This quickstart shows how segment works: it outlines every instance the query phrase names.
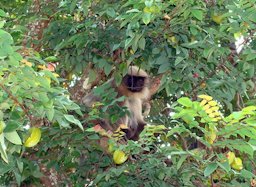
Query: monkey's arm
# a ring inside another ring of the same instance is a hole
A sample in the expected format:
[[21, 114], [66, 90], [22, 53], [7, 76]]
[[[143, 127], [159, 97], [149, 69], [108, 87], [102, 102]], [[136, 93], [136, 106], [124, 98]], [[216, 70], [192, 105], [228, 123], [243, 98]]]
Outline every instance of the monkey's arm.
[[92, 107], [92, 106], [95, 102], [99, 102], [100, 100], [100, 98], [99, 97], [94, 95], [93, 92], [88, 93], [86, 96], [85, 95], [82, 99], [82, 103], [86, 105], [88, 107]]
[[149, 101], [147, 101], [143, 103], [144, 113], [143, 111], [143, 116], [146, 117], [149, 115], [151, 109], [151, 105]]
[[[149, 93], [150, 97], [155, 94], [158, 90], [160, 86], [161, 80], [161, 79], [163, 75], [160, 75], [156, 77], [152, 79], [151, 78], [149, 89]], [[144, 101], [143, 104], [143, 110], [144, 108], [143, 116], [146, 117], [149, 115], [151, 109], [151, 105], [149, 101], [147, 100], [148, 101]]]
[[150, 95], [151, 96], [155, 94], [158, 90], [161, 84], [161, 79], [163, 75], [164, 74], [161, 74], [151, 79], [149, 87]]

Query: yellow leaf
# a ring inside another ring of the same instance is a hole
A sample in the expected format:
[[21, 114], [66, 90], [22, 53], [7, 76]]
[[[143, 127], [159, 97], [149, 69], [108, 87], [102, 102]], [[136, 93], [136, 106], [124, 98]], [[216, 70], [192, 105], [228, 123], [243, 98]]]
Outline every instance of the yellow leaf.
[[143, 12], [147, 13], [151, 13], [151, 11], [149, 7], [145, 7], [143, 10]]
[[171, 43], [177, 44], [178, 42], [177, 38], [174, 36], [170, 36], [169, 38], [168, 36], [168, 41], [173, 42]]
[[41, 138], [41, 130], [39, 128], [33, 127], [30, 129], [30, 135], [27, 139], [24, 144], [25, 147], [33, 147], [33, 146], [37, 145]]
[[120, 127], [122, 129], [129, 129], [127, 125], [125, 124], [120, 124], [119, 128]]
[[206, 134], [205, 137], [206, 141], [211, 144], [213, 144], [215, 140], [217, 137], [216, 132], [213, 130], [212, 130]]
[[215, 101], [210, 101], [208, 102], [210, 106], [216, 106], [217, 104], [217, 102]]
[[210, 118], [214, 118], [215, 117], [215, 113], [210, 113], [209, 116]]
[[166, 14], [165, 14], [163, 18], [167, 20], [170, 20], [172, 18]]
[[235, 39], [239, 39], [242, 35], [242, 33], [240, 32], [236, 32], [235, 34], [234, 32], [234, 37]]
[[204, 106], [207, 102], [208, 101], [204, 99], [200, 102], [200, 106]]
[[37, 67], [40, 69], [45, 70], [47, 69], [45, 65], [38, 65]]
[[60, 77], [59, 74], [55, 73], [53, 73], [53, 76], [57, 78]]
[[198, 98], [204, 99], [208, 101], [211, 101], [213, 98], [211, 96], [205, 95], [199, 95]]
[[212, 110], [212, 108], [207, 109], [205, 110], [207, 114], [211, 114], [215, 111]]
[[47, 82], [50, 86], [51, 82], [51, 79], [49, 77], [45, 77], [47, 81]]
[[230, 151], [226, 154], [226, 156], [229, 162], [229, 164], [232, 164], [235, 158], [235, 156], [234, 152]]
[[134, 54], [134, 52], [131, 48], [129, 52], [132, 54]]
[[217, 116], [216, 113], [212, 113], [215, 114], [215, 117], [211, 120], [214, 122], [216, 122], [222, 119], [221, 117]]
[[113, 159], [115, 164], [123, 164], [128, 158], [123, 151], [120, 150], [116, 150], [113, 155]]
[[108, 153], [113, 153], [114, 149], [114, 147], [113, 143], [109, 143], [108, 146], [108, 150], [107, 148]]
[[210, 105], [208, 104], [204, 106], [203, 107], [203, 108], [205, 111], [209, 109], [210, 107]]
[[21, 62], [30, 67], [32, 67], [33, 64], [25, 59], [22, 59]]
[[[215, 106], [213, 107], [212, 108], [213, 111], [218, 111], [219, 110], [219, 106]], [[210, 104], [210, 103], [209, 102], [209, 104]]]
[[220, 24], [223, 20], [223, 16], [221, 15], [214, 15], [213, 14], [212, 19], [215, 23]]
[[214, 114], [217, 118], [218, 117], [221, 115], [219, 111], [214, 111], [213, 115]]
[[241, 158], [237, 157], [235, 158], [234, 159], [234, 160], [231, 165], [232, 168], [239, 171], [243, 169], [243, 164]]

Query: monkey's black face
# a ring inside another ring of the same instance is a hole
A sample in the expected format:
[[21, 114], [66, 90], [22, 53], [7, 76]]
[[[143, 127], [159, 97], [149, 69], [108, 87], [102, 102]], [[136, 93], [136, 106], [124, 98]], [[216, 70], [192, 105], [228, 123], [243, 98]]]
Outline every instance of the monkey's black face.
[[138, 92], [142, 91], [145, 85], [145, 81], [146, 77], [136, 76], [126, 75], [123, 79], [123, 83], [126, 85], [128, 90], [132, 92]]

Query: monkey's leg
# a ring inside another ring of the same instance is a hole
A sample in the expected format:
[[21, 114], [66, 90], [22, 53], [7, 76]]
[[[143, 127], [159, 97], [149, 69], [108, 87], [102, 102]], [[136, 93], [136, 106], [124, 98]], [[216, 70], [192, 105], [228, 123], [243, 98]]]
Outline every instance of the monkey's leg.
[[147, 125], [146, 124], [145, 122], [138, 122], [137, 130], [136, 131], [134, 135], [132, 136], [134, 137], [129, 138], [135, 141], [137, 141], [139, 138], [140, 133], [145, 129], [143, 128]]

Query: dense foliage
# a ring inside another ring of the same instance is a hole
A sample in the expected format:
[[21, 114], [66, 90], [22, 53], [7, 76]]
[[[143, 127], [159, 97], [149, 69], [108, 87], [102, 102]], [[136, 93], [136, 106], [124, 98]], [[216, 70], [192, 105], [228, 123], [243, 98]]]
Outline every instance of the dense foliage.
[[[0, 6], [0, 185], [32, 185], [59, 186], [63, 185], [80, 186], [256, 186], [256, 151], [256, 77], [255, 73], [256, 63], [256, 19], [255, 0], [199, 0], [172, 0], [168, 1], [156, 0], [130, 0], [126, 1], [106, 0], [97, 1], [83, 0], [64, 1], [60, 0], [1, 0]], [[115, 98], [114, 90], [103, 83], [113, 76], [118, 84], [127, 70], [127, 66], [133, 64], [139, 66], [146, 70], [153, 77], [158, 75], [161, 79], [161, 87], [152, 99], [152, 110], [147, 120], [149, 124], [142, 133], [139, 141], [120, 141], [122, 134], [115, 136], [110, 134], [91, 122], [93, 119], [106, 118], [116, 121], [124, 110], [115, 104], [124, 98]], [[81, 99], [93, 86], [97, 86], [96, 93], [102, 96], [102, 102], [89, 109], [82, 104]]]

